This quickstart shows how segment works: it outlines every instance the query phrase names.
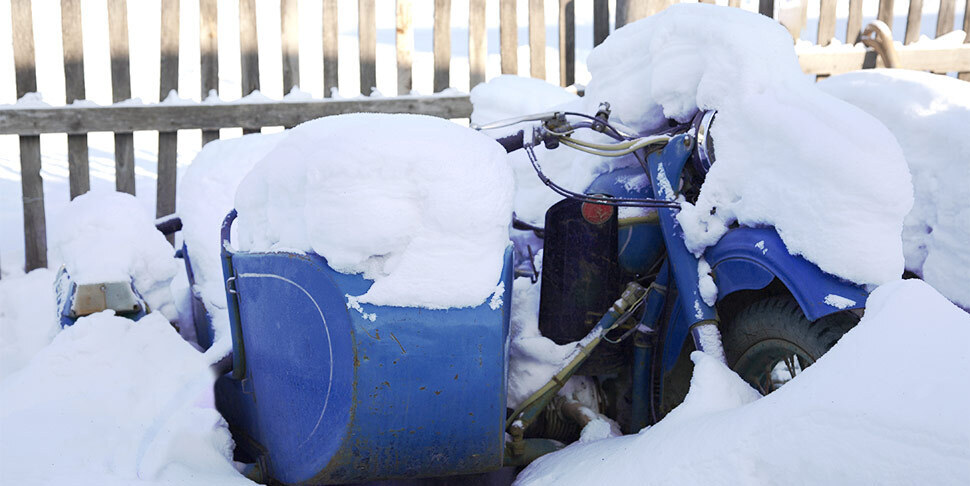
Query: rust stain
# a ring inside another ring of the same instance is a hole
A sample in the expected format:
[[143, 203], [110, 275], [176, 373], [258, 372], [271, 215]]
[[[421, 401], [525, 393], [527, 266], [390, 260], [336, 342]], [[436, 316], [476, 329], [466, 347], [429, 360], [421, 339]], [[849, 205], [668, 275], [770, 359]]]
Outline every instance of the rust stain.
[[454, 380], [458, 380], [459, 375], [457, 373], [454, 377]]
[[366, 334], [373, 339], [380, 341], [381, 339], [380, 335], [379, 334], [379, 329], [376, 329], [374, 330], [375, 334], [376, 335], [372, 336], [368, 333], [365, 330], [365, 334]]
[[440, 395], [441, 393], [441, 391], [439, 390], [435, 391], [434, 392], [435, 395]]
[[402, 354], [406, 354], [406, 352], [403, 346], [400, 342], [396, 337], [393, 332], [389, 332], [390, 336], [396, 341], [399, 346], [402, 352]]
[[425, 390], [426, 388], [427, 387], [423, 386], [418, 389], [420, 390]]

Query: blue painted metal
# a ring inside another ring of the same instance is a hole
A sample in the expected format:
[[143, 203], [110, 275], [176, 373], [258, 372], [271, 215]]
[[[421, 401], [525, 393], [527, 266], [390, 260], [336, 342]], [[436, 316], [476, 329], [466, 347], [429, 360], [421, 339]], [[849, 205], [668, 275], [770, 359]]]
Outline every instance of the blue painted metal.
[[196, 334], [196, 341], [204, 351], [210, 348], [214, 339], [214, 332], [211, 322], [211, 318], [200, 296], [193, 290], [196, 283], [188, 249], [183, 242], [183, 246], [179, 252], [184, 263], [190, 291], [191, 297], [193, 324]]
[[504, 285], [503, 306], [492, 310], [487, 303], [475, 308], [439, 310], [362, 305], [359, 311], [347, 307], [347, 295], [362, 295], [373, 283], [357, 275], [343, 275], [331, 269], [324, 258], [313, 254], [225, 252], [226, 276], [235, 277], [229, 305], [238, 309], [233, 329], [235, 365], [245, 369], [221, 377], [217, 384], [217, 404], [233, 430], [241, 454], [262, 463], [269, 476], [284, 483], [326, 483], [481, 472], [503, 466], [507, 347], [512, 275], [511, 248], [506, 252], [501, 281]]
[[642, 317], [640, 323], [650, 329], [650, 333], [638, 331], [634, 337], [634, 354], [632, 380], [631, 432], [636, 432], [652, 422], [651, 409], [653, 390], [651, 382], [653, 359], [654, 344], [656, 332], [659, 328], [659, 323], [667, 296], [667, 288], [669, 281], [669, 268], [668, 261], [664, 260], [656, 278], [648, 289]]
[[[650, 271], [657, 259], [663, 255], [664, 245], [659, 224], [641, 223], [633, 225], [620, 227], [618, 233], [618, 262], [623, 273], [634, 275], [642, 275]], [[616, 170], [598, 176], [589, 187], [586, 192], [590, 194], [608, 194], [615, 197], [642, 198], [652, 198], [654, 195], [648, 179], [640, 165]], [[619, 163], [625, 163], [622, 159]]]
[[815, 265], [800, 256], [791, 255], [774, 228], [742, 228], [733, 229], [723, 236], [717, 244], [706, 251], [706, 258], [714, 271], [714, 276], [720, 295], [728, 295], [739, 290], [765, 288], [776, 276], [788, 288], [809, 320], [814, 320], [842, 310], [824, 302], [828, 295], [833, 294], [853, 300], [856, 304], [847, 308], [864, 308], [868, 293], [861, 287], [824, 272]]
[[[683, 230], [675, 218], [675, 209], [659, 208], [660, 222], [667, 252], [667, 256], [676, 286], [679, 290], [678, 300], [689, 327], [708, 322], [716, 322], [716, 312], [714, 308], [706, 304], [701, 297], [698, 287], [698, 260], [687, 248], [684, 242]], [[647, 164], [651, 172], [651, 181], [654, 193], [663, 199], [674, 201], [684, 165], [691, 153], [692, 143], [689, 135], [682, 134], [672, 138], [662, 150], [651, 153], [648, 157]], [[696, 348], [703, 351], [703, 343], [695, 339]]]

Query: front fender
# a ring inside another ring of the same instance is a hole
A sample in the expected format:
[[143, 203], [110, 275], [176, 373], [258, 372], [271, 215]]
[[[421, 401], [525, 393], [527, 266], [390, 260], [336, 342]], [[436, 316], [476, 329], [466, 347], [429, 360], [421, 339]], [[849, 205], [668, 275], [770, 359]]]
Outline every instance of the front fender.
[[711, 266], [718, 289], [718, 300], [739, 290], [754, 290], [766, 287], [774, 278], [778, 278], [791, 293], [808, 319], [812, 321], [841, 310], [863, 308], [869, 294], [861, 287], [824, 272], [815, 265], [800, 256], [790, 254], [774, 228], [752, 228], [742, 227], [733, 229], [723, 236], [717, 244], [707, 249], [704, 257]]

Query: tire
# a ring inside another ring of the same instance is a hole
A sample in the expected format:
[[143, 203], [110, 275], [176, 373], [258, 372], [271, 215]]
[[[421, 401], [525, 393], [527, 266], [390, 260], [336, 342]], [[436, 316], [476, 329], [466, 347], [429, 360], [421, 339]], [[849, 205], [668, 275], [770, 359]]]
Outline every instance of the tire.
[[728, 365], [746, 381], [763, 394], [770, 393], [795, 376], [798, 372], [814, 363], [857, 323], [858, 317], [848, 312], [842, 312], [823, 317], [813, 322], [808, 320], [792, 296], [771, 296], [754, 302], [741, 310], [723, 327], [722, 338]]

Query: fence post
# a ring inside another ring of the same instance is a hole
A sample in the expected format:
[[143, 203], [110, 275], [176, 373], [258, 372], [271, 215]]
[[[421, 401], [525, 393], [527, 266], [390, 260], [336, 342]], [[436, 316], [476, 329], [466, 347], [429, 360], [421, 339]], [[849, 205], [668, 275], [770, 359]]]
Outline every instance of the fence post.
[[574, 84], [575, 72], [575, 5], [573, 0], [560, 0], [559, 9], [559, 63], [560, 85], [564, 87]]
[[396, 37], [395, 41], [396, 49], [397, 75], [397, 93], [399, 96], [409, 94], [412, 89], [412, 63], [413, 41], [412, 16], [412, 4], [411, 0], [396, 0]]
[[[218, 93], [218, 25], [217, 0], [200, 0], [200, 50], [201, 72], [201, 99], [205, 100], [212, 92]], [[202, 130], [202, 145], [219, 138], [219, 130]]]
[[518, 39], [516, 13], [516, 0], [500, 0], [500, 40], [501, 62], [501, 70], [502, 74], [518, 74], [517, 57], [517, 51]]
[[[127, 100], [131, 97], [130, 82], [129, 55], [127, 15], [126, 0], [108, 0], [109, 39], [110, 47], [112, 90], [112, 98], [115, 103]], [[133, 136], [131, 132], [114, 133], [115, 144], [116, 182], [116, 190], [134, 195], [136, 191], [135, 182]]]
[[438, 92], [448, 88], [450, 84], [450, 68], [451, 46], [450, 40], [451, 0], [434, 0], [434, 17], [433, 40], [434, 62], [433, 91]]
[[485, 67], [487, 54], [486, 37], [485, 6], [485, 0], [469, 0], [469, 91], [477, 85], [485, 81], [486, 71]]
[[[83, 41], [81, 17], [80, 0], [61, 0], [62, 42], [64, 58], [66, 104], [70, 104], [77, 100], [86, 100], [84, 80]], [[70, 195], [71, 199], [87, 192], [90, 188], [87, 134], [68, 135], [68, 154]]]
[[[178, 91], [179, 58], [179, 0], [161, 0], [160, 49], [160, 87], [159, 100], [163, 100], [172, 92]], [[156, 218], [175, 213], [176, 207], [177, 135], [177, 131], [158, 133], [158, 143], [156, 210]], [[170, 234], [166, 236], [170, 243], [174, 243], [174, 235]]]
[[[22, 188], [22, 197], [24, 214], [25, 271], [47, 266], [46, 228], [44, 203], [43, 180], [40, 173], [41, 167], [40, 136], [19, 136]], [[11, 14], [16, 85], [18, 99], [30, 92], [36, 92], [35, 58], [33, 37], [31, 4], [30, 0], [11, 0]]]

